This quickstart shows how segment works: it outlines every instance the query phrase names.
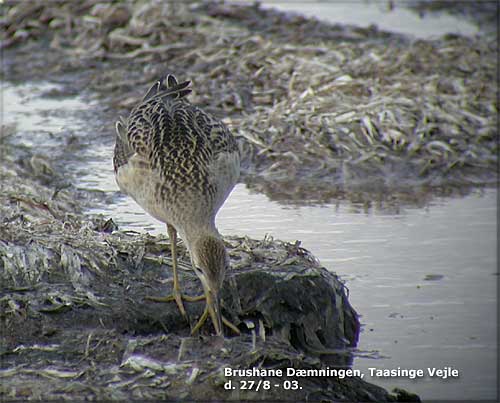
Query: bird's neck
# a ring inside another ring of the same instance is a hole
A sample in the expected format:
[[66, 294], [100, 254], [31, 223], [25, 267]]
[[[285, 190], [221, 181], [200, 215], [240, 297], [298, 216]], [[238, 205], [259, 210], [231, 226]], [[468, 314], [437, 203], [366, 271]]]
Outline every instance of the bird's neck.
[[221, 237], [216, 227], [214, 222], [210, 222], [203, 226], [186, 226], [180, 234], [181, 237], [184, 241], [191, 254], [194, 250], [193, 247], [198, 240], [203, 237], [210, 237], [221, 238]]
[[200, 242], [204, 238], [210, 237], [213, 238], [221, 239], [221, 236], [214, 225], [210, 227], [202, 228], [198, 227], [192, 231], [188, 231], [184, 233], [184, 237], [183, 239], [189, 252], [191, 263], [194, 266], [200, 267], [200, 261], [205, 251], [199, 249]]

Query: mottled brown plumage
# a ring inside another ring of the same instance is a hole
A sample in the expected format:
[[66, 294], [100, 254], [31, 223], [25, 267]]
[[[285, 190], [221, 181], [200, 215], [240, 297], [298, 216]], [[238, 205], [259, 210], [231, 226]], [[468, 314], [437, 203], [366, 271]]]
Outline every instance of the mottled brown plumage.
[[207, 306], [203, 316], [193, 330], [197, 331], [208, 315], [212, 318], [216, 332], [222, 334], [222, 322], [231, 325], [219, 314], [218, 295], [229, 261], [223, 242], [215, 226], [216, 214], [233, 188], [239, 176], [240, 158], [236, 141], [223, 123], [189, 102], [185, 97], [191, 92], [188, 81], [179, 84], [173, 75], [168, 75], [152, 86], [139, 104], [134, 108], [126, 122], [122, 119], [116, 123], [117, 135], [113, 162], [117, 183], [122, 191], [129, 195], [151, 215], [166, 224], [171, 239], [174, 275], [174, 295], [163, 299], [168, 301], [175, 299], [181, 312], [185, 315], [182, 299], [190, 301], [196, 299], [181, 295], [177, 275], [177, 260], [175, 244], [177, 231], [185, 242], [190, 253], [193, 268], [202, 282]]

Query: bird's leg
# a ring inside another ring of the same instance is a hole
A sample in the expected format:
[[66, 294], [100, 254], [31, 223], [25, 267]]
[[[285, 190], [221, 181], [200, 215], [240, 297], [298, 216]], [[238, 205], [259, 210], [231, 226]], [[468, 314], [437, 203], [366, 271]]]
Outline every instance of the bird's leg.
[[178, 278], [177, 263], [177, 233], [175, 227], [167, 223], [167, 229], [171, 244], [171, 251], [173, 263], [173, 296], [178, 306], [181, 313], [184, 317], [188, 317], [182, 302], [182, 295]]
[[239, 329], [231, 322], [222, 315], [221, 314], [221, 318], [224, 325], [225, 325], [232, 330], [233, 330], [233, 332], [239, 335], [240, 333]]
[[192, 299], [193, 297], [184, 296], [182, 295], [178, 278], [177, 265], [177, 232], [175, 228], [171, 225], [167, 223], [167, 230], [171, 245], [171, 249], [173, 274], [173, 294], [165, 297], [154, 297], [148, 296], [147, 299], [158, 302], [168, 302], [175, 301], [177, 304], [182, 315], [187, 318], [186, 312], [182, 302], [182, 298], [188, 301], [204, 299], [202, 298], [196, 299]]
[[[209, 310], [207, 305], [202, 315], [196, 324], [191, 331], [191, 335], [192, 335], [196, 334], [201, 327], [202, 327], [209, 315]], [[234, 333], [239, 335], [241, 333], [239, 329], [232, 323], [226, 318], [222, 315], [221, 316], [222, 323], [232, 330]]]
[[240, 333], [239, 329], [222, 315], [220, 311], [219, 303], [216, 296], [214, 300], [212, 296], [208, 291], [205, 294], [206, 303], [204, 311], [200, 318], [196, 324], [192, 329], [191, 335], [195, 335], [205, 322], [210, 315], [213, 325], [217, 335], [223, 335], [222, 324], [224, 324], [228, 327], [235, 333], [239, 335]]
[[196, 334], [201, 327], [205, 322], [207, 318], [209, 315], [208, 306], [206, 305], [203, 313], [198, 321], [191, 331], [191, 335], [192, 335]]

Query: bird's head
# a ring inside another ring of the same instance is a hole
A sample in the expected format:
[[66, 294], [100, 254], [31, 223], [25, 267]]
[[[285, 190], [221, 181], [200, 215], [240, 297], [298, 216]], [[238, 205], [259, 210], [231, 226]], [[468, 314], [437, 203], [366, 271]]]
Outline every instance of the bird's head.
[[205, 292], [207, 306], [217, 334], [222, 336], [222, 325], [221, 314], [219, 304], [219, 291], [222, 285], [226, 271], [229, 267], [229, 259], [223, 241], [219, 238], [211, 235], [199, 237], [194, 244], [192, 252], [194, 269], [201, 282]]

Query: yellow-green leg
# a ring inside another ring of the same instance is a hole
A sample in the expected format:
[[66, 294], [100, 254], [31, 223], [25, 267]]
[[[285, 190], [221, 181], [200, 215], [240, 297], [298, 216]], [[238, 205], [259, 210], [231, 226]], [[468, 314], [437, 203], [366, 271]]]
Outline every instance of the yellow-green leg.
[[[191, 331], [191, 335], [192, 335], [196, 334], [203, 325], [207, 319], [209, 315], [209, 311], [208, 306], [205, 306], [205, 309], [202, 315], [196, 324]], [[232, 323], [226, 318], [222, 315], [221, 316], [222, 323], [232, 330], [234, 333], [239, 335], [240, 333], [239, 329]], [[214, 327], [216, 327], [215, 323], [214, 322]]]
[[235, 334], [241, 334], [238, 328], [223, 316], [220, 310], [218, 298], [217, 296], [214, 297], [209, 291], [205, 291], [205, 297], [206, 303], [204, 311], [197, 323], [192, 329], [191, 334], [192, 335], [196, 334], [206, 321], [209, 315], [210, 316], [215, 330], [217, 335], [223, 335], [223, 331], [222, 326], [224, 324], [232, 330]]
[[183, 317], [187, 318], [187, 314], [183, 305], [182, 299], [183, 300], [190, 302], [200, 301], [206, 297], [203, 295], [194, 297], [183, 295], [182, 294], [178, 277], [177, 264], [177, 232], [175, 228], [171, 225], [167, 223], [167, 230], [171, 245], [171, 249], [173, 274], [173, 291], [172, 295], [161, 297], [147, 296], [146, 299], [151, 300], [157, 302], [168, 302], [175, 301]]

